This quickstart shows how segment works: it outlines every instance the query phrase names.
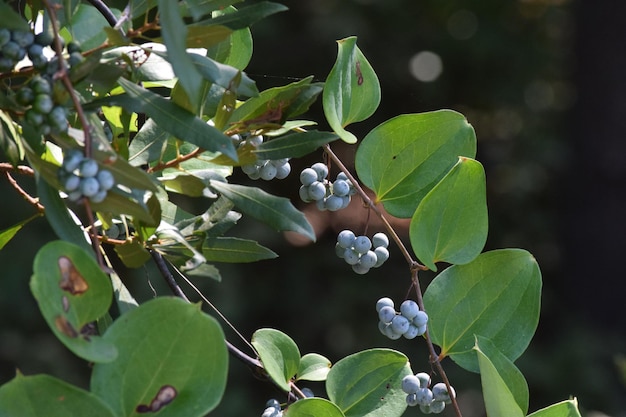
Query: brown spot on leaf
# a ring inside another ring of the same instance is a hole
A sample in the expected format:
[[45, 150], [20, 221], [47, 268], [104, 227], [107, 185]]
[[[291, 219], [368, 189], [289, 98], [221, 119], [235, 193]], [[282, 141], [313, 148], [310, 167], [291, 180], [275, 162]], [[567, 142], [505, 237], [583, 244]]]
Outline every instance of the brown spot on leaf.
[[358, 59], [356, 62], [356, 71], [357, 81], [357, 85], [361, 86], [363, 84], [364, 80], [363, 76], [361, 71], [360, 62]]
[[60, 288], [68, 292], [73, 295], [78, 295], [83, 293], [88, 290], [89, 286], [85, 279], [80, 274], [70, 259], [64, 256], [59, 258], [58, 263], [61, 274], [61, 279], [59, 283]]
[[160, 389], [149, 405], [141, 404], [137, 406], [135, 410], [139, 413], [156, 412], [173, 401], [177, 395], [177, 391], [173, 386], [169, 385], [163, 385]]
[[78, 333], [67, 319], [63, 316], [60, 315], [55, 317], [55, 325], [58, 330], [62, 333], [69, 337], [74, 338], [78, 337]]
[[69, 311], [70, 303], [69, 305], [69, 300], [65, 294], [62, 298], [62, 304], [64, 312], [68, 312]]

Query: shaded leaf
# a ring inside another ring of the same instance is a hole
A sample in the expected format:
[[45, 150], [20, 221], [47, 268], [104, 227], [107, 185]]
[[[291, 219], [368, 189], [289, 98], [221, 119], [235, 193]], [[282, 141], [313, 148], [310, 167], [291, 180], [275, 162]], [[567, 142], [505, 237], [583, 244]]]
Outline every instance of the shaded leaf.
[[292, 133], [267, 141], [259, 145], [253, 153], [260, 159], [269, 159], [294, 158], [304, 156], [314, 151], [322, 146], [339, 138], [336, 134], [329, 132], [320, 132], [312, 129], [312, 131]]
[[337, 59], [327, 78], [324, 88], [323, 97], [323, 107], [326, 118], [332, 129], [347, 143], [356, 143], [357, 139], [354, 135], [344, 129], [347, 125], [364, 120], [371, 116], [379, 105], [381, 95], [379, 81], [373, 69], [356, 44], [357, 37], [349, 37], [338, 41], [338, 52]]
[[41, 214], [35, 214], [29, 218], [21, 221], [16, 224], [5, 229], [0, 231], [0, 250], [2, 250], [7, 243], [20, 231], [22, 227], [31, 221], [41, 216]]
[[327, 400], [322, 398], [304, 398], [292, 404], [285, 410], [284, 415], [286, 417], [345, 417], [338, 406]]
[[361, 143], [356, 153], [355, 166], [359, 177], [364, 184], [375, 192], [377, 202], [382, 202], [386, 210], [392, 215], [404, 218], [411, 218], [422, 199], [458, 161], [459, 156], [474, 158], [476, 151], [476, 138], [473, 128], [461, 114], [450, 110], [442, 110], [425, 113], [401, 115], [384, 122], [368, 133]]
[[483, 167], [477, 160], [461, 157], [459, 161], [433, 189], [424, 197], [412, 218], [410, 225], [410, 241], [415, 254], [431, 270], [437, 271], [435, 263], [442, 261], [454, 264], [462, 264], [470, 262], [478, 256], [484, 247], [487, 237], [488, 225], [485, 176]]
[[199, 25], [211, 25], [222, 25], [234, 30], [246, 28], [250, 26], [254, 23], [266, 17], [279, 12], [286, 11], [287, 7], [280, 4], [267, 1], [264, 1], [237, 9], [235, 12], [225, 14], [208, 19], [193, 24], [190, 26]]
[[252, 337], [251, 343], [257, 351], [260, 359], [266, 371], [271, 379], [281, 388], [286, 391], [290, 391], [290, 380], [298, 371], [300, 359], [300, 353], [296, 344], [289, 336], [277, 330], [267, 328], [256, 330]]
[[6, 28], [12, 30], [26, 31], [30, 31], [30, 28], [27, 22], [6, 2], [0, 2], [0, 27]]
[[332, 364], [326, 357], [316, 353], [309, 353], [302, 356], [297, 374], [296, 380], [322, 381], [326, 380], [329, 371], [330, 371]]
[[531, 254], [521, 249], [502, 249], [483, 253], [470, 263], [463, 265], [454, 265], [441, 272], [429, 285], [424, 295], [424, 304], [429, 315], [429, 332], [433, 342], [441, 347], [441, 357], [449, 356], [458, 364], [469, 371], [478, 372], [478, 362], [473, 348], [476, 335], [488, 338], [501, 353], [512, 361], [518, 358], [527, 347], [537, 327], [540, 307], [541, 284], [541, 275], [537, 262]]
[[132, 239], [121, 245], [115, 245], [114, 250], [124, 264], [126, 266], [130, 268], [137, 268], [142, 266], [150, 259], [150, 255], [143, 245], [136, 239]]
[[209, 239], [204, 242], [202, 249], [202, 253], [208, 262], [245, 263], [268, 259], [276, 258], [278, 255], [269, 249], [259, 244], [255, 241], [231, 237], [218, 237]]

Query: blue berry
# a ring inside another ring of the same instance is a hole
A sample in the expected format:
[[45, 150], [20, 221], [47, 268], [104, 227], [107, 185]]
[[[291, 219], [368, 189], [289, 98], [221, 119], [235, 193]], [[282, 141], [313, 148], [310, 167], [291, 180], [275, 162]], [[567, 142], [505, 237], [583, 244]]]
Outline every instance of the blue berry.
[[434, 414], [438, 414], [442, 412], [445, 408], [446, 403], [442, 401], [438, 401], [434, 400], [429, 406], [430, 408], [430, 412]]
[[445, 383], [441, 382], [434, 385], [432, 389], [433, 395], [435, 401], [441, 401], [450, 404], [452, 397], [453, 399], [456, 395], [454, 388], [450, 387], [451, 389], [449, 393]]
[[418, 336], [420, 336], [426, 333], [427, 329], [427, 325], [423, 325], [418, 327]]
[[330, 211], [336, 211], [340, 210], [343, 206], [343, 198], [335, 195], [331, 195], [325, 199], [325, 204], [326, 208]]
[[346, 181], [339, 179], [334, 182], [332, 186], [333, 194], [340, 197], [346, 196], [349, 194], [350, 188], [349, 184]]
[[400, 309], [401, 314], [409, 320], [411, 320], [418, 315], [419, 311], [419, 307], [415, 301], [411, 300], [406, 300], [401, 304]]
[[394, 318], [395, 316], [396, 318], [396, 312], [394, 308], [390, 306], [383, 306], [378, 312], [380, 321], [384, 323], [391, 323]]
[[315, 200], [319, 200], [323, 199], [326, 193], [326, 188], [325, 186], [322, 182], [316, 181], [314, 182], [308, 186], [308, 192], [311, 199]]
[[279, 401], [275, 399], [271, 399], [267, 401], [265, 406], [267, 407], [271, 407], [276, 409], [279, 410], [281, 409], [281, 406]]
[[424, 326], [427, 324], [428, 320], [428, 316], [426, 312], [422, 311], [418, 311], [418, 313], [413, 317], [412, 322], [412, 323], [418, 327]]
[[374, 249], [374, 253], [375, 253], [377, 257], [377, 261], [376, 265], [373, 266], [375, 267], [380, 267], [389, 257], [389, 253], [387, 249], [383, 247], [377, 247]]
[[430, 404], [433, 400], [433, 394], [431, 390], [427, 388], [420, 388], [416, 393], [416, 398], [419, 404], [422, 405], [430, 405]]
[[11, 31], [5, 28], [1, 28], [3, 29], [0, 29], [0, 47], [4, 46], [7, 42], [9, 42], [11, 38]]
[[376, 304], [376, 311], [379, 312], [383, 307], [388, 306], [392, 308], [394, 308], [394, 304], [393, 300], [388, 297], [383, 297], [378, 300]]
[[377, 258], [375, 253], [373, 251], [369, 250], [364, 254], [362, 254], [359, 260], [359, 264], [364, 268], [370, 269], [375, 266], [377, 262]]
[[408, 329], [403, 335], [406, 339], [410, 340], [420, 335], [419, 332], [419, 328], [415, 326], [412, 324], [410, 324]]
[[115, 180], [113, 176], [110, 171], [104, 169], [99, 171], [96, 177], [100, 185], [101, 189], [106, 191], [112, 189], [115, 183]]
[[38, 112], [42, 114], [48, 114], [53, 109], [54, 103], [50, 95], [46, 94], [39, 94], [35, 96], [33, 104], [33, 109]]
[[273, 407], [267, 407], [262, 414], [261, 417], [277, 417], [278, 411]]
[[412, 394], [417, 392], [420, 388], [420, 382], [418, 378], [414, 375], [406, 375], [402, 380], [401, 386], [403, 391], [408, 394]]
[[353, 244], [355, 251], [361, 254], [364, 254], [371, 249], [371, 243], [370, 239], [366, 236], [357, 236]]
[[300, 181], [303, 185], [307, 186], [311, 184], [316, 181], [317, 181], [317, 173], [311, 168], [305, 168], [300, 174]]
[[308, 186], [302, 185], [299, 190], [299, 195], [302, 201], [307, 203], [313, 201], [313, 200], [309, 194]]
[[335, 252], [338, 257], [344, 259], [344, 256], [346, 248], [342, 247], [339, 243], [336, 243], [335, 248]]
[[277, 173], [277, 169], [274, 165], [270, 163], [267, 163], [261, 167], [259, 172], [260, 174], [261, 179], [268, 181], [273, 179], [275, 178]]
[[80, 190], [83, 195], [87, 197], [94, 197], [99, 191], [99, 183], [95, 177], [90, 177], [86, 178], [83, 178], [80, 184]]
[[8, 41], [2, 48], [2, 54], [6, 57], [16, 62], [22, 60], [26, 56], [26, 52], [24, 48], [20, 47], [17, 43], [13, 41]]
[[342, 204], [341, 209], [343, 209], [347, 208], [351, 201], [349, 196], [340, 197], [342, 198]]
[[401, 315], [397, 315], [392, 319], [391, 324], [392, 328], [396, 333], [403, 334], [409, 329], [410, 324], [409, 320], [405, 317]]
[[337, 238], [337, 242], [340, 246], [344, 248], [348, 248], [352, 247], [353, 243], [356, 238], [355, 233], [350, 230], [344, 230], [339, 233]]
[[12, 40], [21, 47], [25, 48], [33, 44], [34, 40], [34, 34], [30, 31], [16, 31], [14, 30], [11, 35]]
[[86, 178], [91, 177], [95, 177], [97, 173], [99, 168], [97, 162], [94, 160], [89, 158], [85, 158], [80, 164], [80, 168], [79, 168], [81, 176]]
[[372, 238], [373, 248], [382, 247], [387, 248], [389, 244], [389, 240], [386, 234], [381, 232], [375, 234]]
[[260, 135], [254, 135], [256, 136], [251, 136], [247, 138], [247, 142], [252, 145], [257, 146], [263, 143], [263, 137]]
[[429, 387], [431, 380], [429, 373], [421, 372], [415, 375], [420, 381], [420, 386], [421, 388], [425, 388]]
[[420, 411], [424, 414], [431, 414], [432, 412], [430, 406], [431, 405], [424, 405], [420, 404], [419, 407]]
[[407, 405], [413, 407], [419, 405], [418, 400], [417, 402], [417, 397], [416, 393], [412, 393], [407, 395], [406, 400]]
[[277, 167], [277, 169], [276, 178], [280, 180], [285, 178], [290, 174], [291, 170], [291, 166], [289, 162], [285, 162], [285, 163]]
[[306, 387], [301, 389], [302, 393], [308, 398], [311, 398], [315, 396], [313, 392], [310, 388], [306, 388]]
[[357, 253], [352, 249], [348, 248], [344, 250], [344, 252], [343, 257], [347, 264], [352, 265], [356, 265], [359, 261], [359, 254]]
[[65, 181], [64, 186], [65, 191], [70, 192], [74, 191], [78, 189], [81, 183], [81, 178], [73, 174], [70, 174]]
[[101, 203], [105, 199], [107, 195], [107, 191], [105, 190], [100, 190], [93, 196], [89, 197], [90, 201], [93, 203]]
[[62, 167], [68, 172], [72, 172], [77, 169], [81, 162], [84, 158], [83, 153], [77, 149], [71, 149], [65, 153]]
[[356, 264], [352, 265], [352, 268], [355, 273], [362, 275], [366, 274], [371, 269], [359, 263]]
[[319, 181], [323, 181], [328, 175], [328, 168], [326, 164], [319, 162], [314, 164], [310, 167], [317, 173], [317, 180]]
[[241, 166], [242, 171], [247, 175], [258, 173], [259, 169], [255, 164], [247, 164]]

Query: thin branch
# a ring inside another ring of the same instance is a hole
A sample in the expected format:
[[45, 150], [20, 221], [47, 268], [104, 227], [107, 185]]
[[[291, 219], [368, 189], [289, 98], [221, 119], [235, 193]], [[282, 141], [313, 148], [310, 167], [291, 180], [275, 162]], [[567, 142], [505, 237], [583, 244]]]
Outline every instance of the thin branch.
[[45, 207], [39, 202], [38, 198], [33, 197], [24, 190], [10, 174], [9, 171], [3, 171], [8, 181], [19, 194], [30, 204], [34, 206], [38, 213], [43, 214], [45, 211]]
[[164, 170], [164, 169], [173, 167], [177, 166], [181, 163], [196, 157], [204, 152], [204, 149], [200, 148], [196, 148], [196, 149], [192, 151], [187, 154], [181, 156], [177, 156], [177, 157], [169, 161], [160, 163], [148, 169], [147, 172], [151, 173]]

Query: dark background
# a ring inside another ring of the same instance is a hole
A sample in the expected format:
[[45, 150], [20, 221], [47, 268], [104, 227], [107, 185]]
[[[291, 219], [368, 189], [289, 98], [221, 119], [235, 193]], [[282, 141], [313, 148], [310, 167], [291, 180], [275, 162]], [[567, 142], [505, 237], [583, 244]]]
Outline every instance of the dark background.
[[[291, 10], [258, 23], [253, 28], [255, 51], [247, 71], [262, 89], [292, 82], [310, 75], [322, 82], [335, 61], [337, 39], [353, 35], [380, 78], [383, 102], [372, 118], [348, 128], [359, 137], [394, 115], [450, 108], [464, 113], [478, 134], [478, 157], [487, 171], [490, 230], [486, 249], [521, 246], [537, 257], [543, 274], [542, 313], [537, 333], [526, 353], [516, 363], [529, 382], [531, 411], [576, 395], [585, 416], [626, 416], [626, 392], [618, 364], [626, 358], [626, 315], [623, 305], [626, 274], [621, 263], [626, 247], [625, 141], [626, 121], [626, 24], [626, 3], [602, 1], [533, 0], [502, 1], [330, 0], [284, 2]], [[248, 220], [241, 221], [232, 234], [255, 238], [281, 255], [277, 260], [242, 266], [219, 265], [224, 282], [198, 282], [205, 294], [247, 338], [259, 327], [275, 327], [293, 336], [303, 353], [316, 351], [335, 361], [351, 353], [373, 346], [389, 346], [407, 353], [416, 372], [428, 368], [424, 343], [388, 341], [377, 332], [374, 302], [383, 295], [402, 300], [410, 283], [407, 268], [397, 251], [383, 268], [359, 277], [332, 252], [337, 231], [349, 227], [362, 232], [367, 214], [356, 205], [346, 212], [330, 215], [309, 211], [319, 233], [317, 243], [308, 245]], [[27, 226], [0, 254], [0, 384], [12, 378], [16, 366], [27, 374], [46, 372], [87, 387], [90, 367], [67, 352], [46, 327], [28, 289], [32, 260], [38, 248], [53, 235], [42, 218]], [[226, 397], [214, 416], [260, 415], [266, 399], [283, 397], [268, 385], [253, 378], [244, 366], [233, 361]], [[444, 364], [460, 396], [465, 417], [481, 416], [480, 379], [446, 360]], [[32, 208], [18, 198], [3, 179], [0, 190], [5, 199], [1, 209], [0, 230], [32, 214]], [[431, 51], [440, 57], [443, 69], [435, 81], [421, 82], [409, 71], [412, 58], [421, 51]], [[258, 185], [291, 198], [302, 210], [307, 208], [297, 200], [297, 172], [322, 158], [321, 153], [294, 163], [290, 179]], [[147, 281], [166, 293], [152, 267], [146, 267], [129, 274], [127, 281], [141, 300], [151, 297]], [[326, 130], [319, 102], [306, 116]], [[336, 145], [335, 149], [348, 164], [352, 162], [354, 147]], [[228, 339], [245, 348], [227, 328]], [[323, 394], [323, 385], [310, 384], [318, 394]], [[196, 201], [199, 212], [209, 203]], [[29, 179], [19, 177], [20, 182], [29, 188]], [[379, 227], [371, 221], [369, 233]], [[235, 180], [247, 181], [239, 172]], [[424, 285], [433, 277], [423, 275]]]

